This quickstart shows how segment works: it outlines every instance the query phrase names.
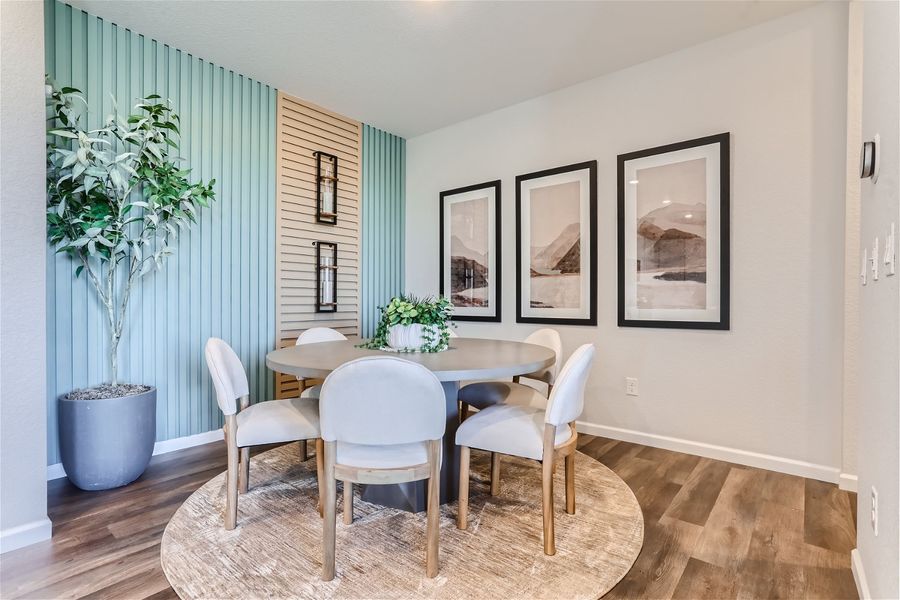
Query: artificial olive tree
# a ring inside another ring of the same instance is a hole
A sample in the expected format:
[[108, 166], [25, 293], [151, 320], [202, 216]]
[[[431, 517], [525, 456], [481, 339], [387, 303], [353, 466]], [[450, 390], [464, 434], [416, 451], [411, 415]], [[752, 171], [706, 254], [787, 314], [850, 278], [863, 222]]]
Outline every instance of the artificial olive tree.
[[118, 347], [124, 330], [128, 304], [135, 282], [150, 271], [160, 269], [180, 231], [195, 222], [198, 210], [209, 205], [214, 198], [213, 186], [215, 181], [191, 183], [188, 178], [191, 170], [178, 167], [179, 117], [159, 95], [150, 95], [136, 103], [128, 116], [123, 118], [116, 108], [99, 129], [87, 130], [80, 123], [87, 108], [83, 95], [75, 88], [58, 88], [48, 79], [47, 100], [49, 118], [47, 145], [48, 237], [51, 244], [74, 259], [76, 278], [85, 272], [105, 309], [108, 332], [108, 363], [111, 383], [118, 384]]

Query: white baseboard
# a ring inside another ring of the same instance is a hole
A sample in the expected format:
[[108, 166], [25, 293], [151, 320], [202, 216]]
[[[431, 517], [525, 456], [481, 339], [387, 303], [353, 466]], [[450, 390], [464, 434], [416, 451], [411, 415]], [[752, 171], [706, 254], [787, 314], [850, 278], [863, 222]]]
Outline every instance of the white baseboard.
[[[183, 449], [223, 440], [223, 434], [222, 429], [217, 429], [208, 432], [156, 442], [154, 446], [153, 455], [163, 454]], [[56, 463], [47, 466], [47, 480], [51, 480], [61, 478], [66, 476], [62, 463]]]
[[858, 549], [853, 549], [851, 552], [851, 568], [860, 600], [870, 600], [871, 596], [868, 585], [862, 561]]
[[45, 540], [50, 539], [52, 531], [52, 526], [51, 521], [47, 517], [15, 527], [13, 527], [0, 531], [0, 554], [27, 546]]
[[198, 434], [161, 441], [155, 444], [153, 455], [163, 454], [174, 451], [218, 441], [224, 441], [223, 432], [222, 428]]
[[56, 463], [47, 466], [47, 481], [66, 477], [66, 473], [63, 467], [62, 463]]
[[840, 470], [837, 468], [793, 459], [689, 440], [579, 421], [576, 423], [578, 431], [593, 435], [676, 451], [784, 473], [838, 484]]
[[858, 480], [857, 475], [850, 474], [846, 473], [840, 473], [839, 478], [839, 488], [844, 491], [857, 492], [858, 484]]

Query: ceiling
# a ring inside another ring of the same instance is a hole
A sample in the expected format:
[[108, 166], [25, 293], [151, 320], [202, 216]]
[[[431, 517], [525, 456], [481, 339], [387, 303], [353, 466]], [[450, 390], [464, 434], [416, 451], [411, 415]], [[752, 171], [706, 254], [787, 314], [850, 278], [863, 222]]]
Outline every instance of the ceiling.
[[343, 114], [408, 138], [657, 57], [801, 9], [813, 2], [741, 0], [727, 1], [483, 2], [280, 2], [267, 0], [232, 2], [187, 0], [177, 1], [69, 0], [73, 6]]

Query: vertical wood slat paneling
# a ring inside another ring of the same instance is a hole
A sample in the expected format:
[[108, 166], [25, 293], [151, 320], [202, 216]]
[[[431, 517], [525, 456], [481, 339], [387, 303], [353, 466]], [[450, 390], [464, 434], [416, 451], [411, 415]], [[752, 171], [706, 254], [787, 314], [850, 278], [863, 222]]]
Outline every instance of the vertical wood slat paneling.
[[379, 316], [378, 306], [383, 306], [394, 296], [404, 292], [405, 169], [405, 139], [367, 125], [363, 125], [362, 182], [362, 257], [360, 317], [361, 335], [370, 336], [374, 334]]
[[[97, 128], [112, 108], [112, 93], [124, 112], [138, 96], [156, 93], [171, 99], [182, 120], [180, 155], [186, 159], [194, 180], [216, 178], [216, 200], [189, 231], [182, 234], [161, 272], [144, 277], [132, 297], [126, 334], [120, 345], [120, 379], [158, 386], [157, 440], [172, 439], [221, 427], [222, 422], [203, 357], [203, 347], [208, 336], [220, 336], [233, 346], [247, 368], [254, 402], [274, 396], [274, 379], [264, 365], [265, 353], [275, 346], [274, 283], [275, 158], [273, 153], [276, 93], [274, 89], [53, 0], [46, 1], [46, 69], [58, 83], [82, 89], [91, 108], [85, 125]], [[57, 397], [75, 388], [100, 383], [106, 379], [106, 331], [99, 302], [84, 276], [75, 280], [72, 262], [64, 256], [48, 252], [48, 463], [58, 463]]]
[[[275, 155], [277, 167], [275, 185], [277, 202], [275, 212], [276, 259], [275, 264], [275, 322], [273, 327], [279, 346], [294, 344], [299, 333], [313, 326], [333, 327], [346, 335], [357, 335], [359, 326], [360, 218], [360, 183], [361, 140], [360, 123], [279, 91], [277, 105]], [[338, 155], [337, 222], [334, 226], [316, 222], [316, 205], [315, 158], [312, 153], [316, 150]], [[316, 296], [315, 241], [338, 242], [337, 299], [337, 313], [315, 313]], [[276, 385], [276, 398], [292, 397], [298, 394], [297, 378], [279, 374]]]

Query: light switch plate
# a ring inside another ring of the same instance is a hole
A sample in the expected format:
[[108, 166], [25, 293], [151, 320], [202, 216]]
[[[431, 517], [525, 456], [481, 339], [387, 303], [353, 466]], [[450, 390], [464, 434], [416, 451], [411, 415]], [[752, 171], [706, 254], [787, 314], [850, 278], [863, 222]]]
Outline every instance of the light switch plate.
[[867, 285], [868, 265], [868, 247], [863, 248], [862, 263], [862, 267], [860, 273], [861, 286]]
[[872, 277], [873, 281], [877, 281], [879, 273], [879, 238], [876, 236], [874, 240], [871, 258], [871, 265]]
[[878, 491], [873, 485], [871, 488], [871, 526], [876, 537], [878, 536]]
[[886, 237], [884, 247], [884, 261], [886, 276], [891, 276], [895, 274], [895, 252], [896, 244], [895, 223], [891, 223], [890, 232], [888, 236]]

